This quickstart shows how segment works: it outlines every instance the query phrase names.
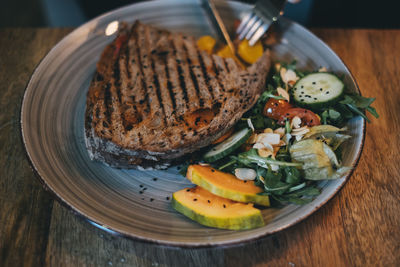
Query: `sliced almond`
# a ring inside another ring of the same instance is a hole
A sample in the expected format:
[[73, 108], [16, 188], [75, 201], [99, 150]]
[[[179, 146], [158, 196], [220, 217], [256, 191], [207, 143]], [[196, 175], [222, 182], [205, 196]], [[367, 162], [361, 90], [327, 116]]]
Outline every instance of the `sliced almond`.
[[301, 122], [301, 120], [298, 116], [294, 116], [291, 121], [290, 125], [293, 130], [293, 128], [296, 129], [300, 128], [302, 120]]
[[290, 99], [288, 92], [284, 89], [280, 87], [278, 87], [277, 90], [278, 95], [279, 95], [286, 99], [289, 103]]
[[254, 149], [264, 149], [265, 147], [265, 145], [261, 143], [255, 143], [253, 146]]
[[246, 142], [246, 143], [251, 144], [253, 144], [257, 142], [257, 134], [255, 133], [253, 133], [250, 137]]
[[283, 74], [283, 76], [282, 77], [282, 72], [280, 73], [282, 78], [283, 82], [286, 84], [291, 81], [292, 81], [296, 82], [299, 78], [293, 70], [290, 69], [286, 70], [286, 68]]
[[286, 79], [285, 74], [286, 76], [287, 69], [283, 67], [281, 67], [280, 70], [280, 75], [283, 82], [286, 83]]
[[284, 127], [280, 127], [280, 128], [275, 129], [273, 132], [280, 135], [281, 139], [284, 135], [285, 133], [285, 128]]
[[308, 128], [303, 129], [298, 131], [293, 131], [292, 130], [291, 135], [295, 136], [304, 135], [310, 131]]
[[258, 149], [258, 152], [259, 156], [264, 157], [274, 156], [273, 155], [273, 151], [272, 151], [265, 149]]
[[269, 143], [270, 145], [274, 145], [279, 144], [280, 139], [280, 135], [279, 134], [271, 133], [262, 133], [257, 136], [257, 142], [260, 142], [264, 144]]
[[[278, 143], [277, 147], [285, 146], [286, 144], [286, 142], [282, 140], [280, 140], [279, 145]], [[274, 146], [274, 148], [275, 148], [275, 147]]]

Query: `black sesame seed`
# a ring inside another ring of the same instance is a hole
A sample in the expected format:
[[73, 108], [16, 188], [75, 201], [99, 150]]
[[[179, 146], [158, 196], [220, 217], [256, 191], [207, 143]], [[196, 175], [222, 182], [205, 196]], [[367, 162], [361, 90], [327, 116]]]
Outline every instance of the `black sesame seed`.
[[148, 189], [145, 187], [144, 186], [143, 191]]
[[194, 198], [193, 201], [197, 201], [197, 198]]
[[329, 91], [327, 91], [326, 94], [329, 94]]
[[190, 189], [185, 190], [188, 192], [190, 192]]
[[209, 203], [211, 203], [211, 201], [209, 200], [206, 201]]
[[317, 82], [313, 82], [311, 83], [315, 85], [316, 83]]
[[323, 88], [320, 88], [320, 91], [323, 91]]
[[140, 194], [143, 194], [143, 191], [139, 191]]
[[301, 94], [304, 94], [304, 91], [302, 91]]
[[314, 100], [316, 100], [318, 99], [314, 97]]
[[303, 84], [302, 86], [301, 84], [301, 88], [304, 88]]
[[155, 200], [152, 198], [150, 198], [151, 203], [153, 201]]
[[215, 172], [215, 169], [211, 169], [212, 172]]
[[301, 99], [302, 102], [304, 102], [304, 99]]
[[247, 180], [244, 180], [244, 183], [247, 183]]
[[226, 208], [226, 206], [227, 205], [223, 204], [223, 208]]
[[171, 198], [167, 196], [166, 199], [167, 200], [169, 200]]
[[157, 178], [153, 178], [153, 181], [157, 181], [159, 179]]
[[144, 198], [141, 198], [141, 200], [144, 200]]
[[142, 185], [138, 185], [142, 188], [144, 186]]

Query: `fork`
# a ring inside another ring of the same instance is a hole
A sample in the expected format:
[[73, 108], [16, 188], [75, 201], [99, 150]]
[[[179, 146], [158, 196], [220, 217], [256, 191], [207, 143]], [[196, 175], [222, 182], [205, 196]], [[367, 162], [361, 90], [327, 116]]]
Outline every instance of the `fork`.
[[252, 10], [244, 16], [236, 32], [240, 40], [245, 39], [249, 40], [249, 45], [252, 46], [257, 42], [268, 29], [273, 22], [277, 21], [279, 17], [283, 14], [283, 9], [287, 0], [258, 0]]

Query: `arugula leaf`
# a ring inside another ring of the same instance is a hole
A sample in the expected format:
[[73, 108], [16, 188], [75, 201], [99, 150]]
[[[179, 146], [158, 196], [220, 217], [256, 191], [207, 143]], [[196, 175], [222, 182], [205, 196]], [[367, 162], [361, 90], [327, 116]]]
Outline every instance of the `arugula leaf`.
[[255, 164], [261, 167], [269, 169], [270, 167], [269, 165], [273, 164], [281, 166], [288, 166], [299, 167], [303, 165], [300, 163], [281, 161], [275, 160], [271, 158], [267, 157], [269, 158], [259, 156], [256, 150], [257, 149], [250, 149], [249, 151], [245, 152], [239, 154], [237, 158], [240, 162], [244, 164], [244, 165], [251, 166], [251, 164]]
[[374, 117], [378, 118], [379, 116], [375, 109], [376, 108], [374, 108], [370, 106], [375, 100], [375, 98], [369, 98], [354, 94], [346, 94], [343, 99], [339, 101], [340, 104], [344, 104], [350, 111], [356, 114], [361, 116], [369, 122], [371, 122], [370, 121], [364, 113], [363, 111], [365, 110], [371, 113]]
[[285, 182], [290, 184], [294, 184], [299, 183], [301, 179], [299, 170], [297, 168], [293, 167], [285, 167], [284, 166], [283, 171], [285, 175]]

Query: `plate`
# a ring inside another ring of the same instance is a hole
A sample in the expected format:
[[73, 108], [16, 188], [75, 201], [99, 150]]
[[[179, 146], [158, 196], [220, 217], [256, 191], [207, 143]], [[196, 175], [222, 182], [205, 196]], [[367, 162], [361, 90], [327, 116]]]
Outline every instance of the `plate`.
[[[84, 117], [86, 94], [98, 60], [104, 47], [115, 38], [114, 28], [122, 21], [132, 22], [137, 19], [155, 26], [196, 36], [212, 34], [210, 25], [197, 1], [162, 0], [135, 4], [110, 12], [91, 21], [78, 28], [61, 40], [44, 58], [36, 68], [26, 89], [21, 110], [21, 128], [24, 145], [32, 165], [46, 187], [53, 192], [60, 201], [95, 225], [113, 233], [160, 244], [187, 247], [221, 246], [243, 243], [284, 229], [307, 217], [330, 199], [344, 184], [350, 175], [337, 180], [321, 183], [322, 193], [312, 202], [303, 206], [289, 205], [279, 209], [265, 209], [262, 213], [267, 225], [261, 228], [243, 231], [235, 231], [215, 229], [202, 226], [188, 219], [171, 208], [170, 199], [173, 192], [191, 185], [189, 181], [179, 175], [176, 167], [164, 171], [158, 170], [128, 170], [111, 168], [101, 163], [90, 161], [84, 142]], [[318, 38], [300, 25], [282, 18], [277, 25], [279, 42], [272, 47], [273, 58], [288, 61], [297, 59], [299, 68], [311, 70], [323, 66], [343, 76], [349, 90], [358, 91], [357, 86], [349, 71], [336, 54]], [[361, 152], [364, 135], [365, 123], [362, 118], [353, 118], [348, 125], [350, 133], [353, 137], [345, 148], [343, 161], [345, 165], [355, 167]], [[236, 2], [229, 2], [220, 12], [229, 27], [243, 10], [248, 10], [250, 6]]]

